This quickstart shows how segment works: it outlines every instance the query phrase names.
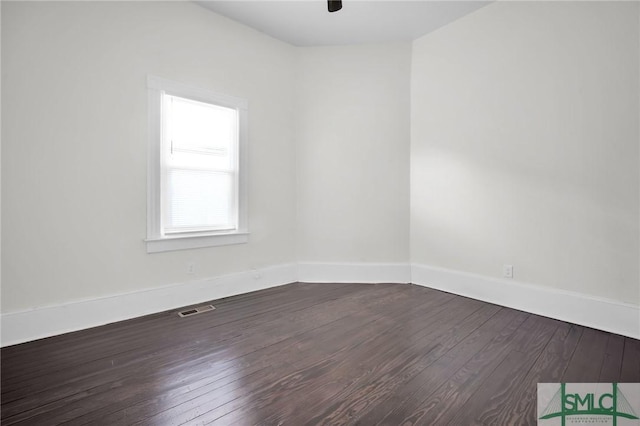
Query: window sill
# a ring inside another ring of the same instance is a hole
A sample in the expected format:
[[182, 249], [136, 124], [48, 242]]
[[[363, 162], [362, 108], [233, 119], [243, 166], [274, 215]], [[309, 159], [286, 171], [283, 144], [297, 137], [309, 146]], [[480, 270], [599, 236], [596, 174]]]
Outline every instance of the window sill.
[[248, 242], [249, 236], [249, 232], [235, 232], [231, 233], [226, 233], [202, 235], [179, 236], [151, 239], [146, 239], [147, 253], [152, 253], [181, 250], [210, 247], [239, 244]]

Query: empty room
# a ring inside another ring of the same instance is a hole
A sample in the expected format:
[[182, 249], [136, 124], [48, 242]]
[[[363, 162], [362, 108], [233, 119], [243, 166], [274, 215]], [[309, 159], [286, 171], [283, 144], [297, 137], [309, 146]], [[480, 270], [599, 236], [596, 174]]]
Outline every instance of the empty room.
[[440, 1], [314, 0], [270, 1], [1, 1], [1, 209], [0, 422], [4, 425], [523, 425], [640, 425], [640, 1]]

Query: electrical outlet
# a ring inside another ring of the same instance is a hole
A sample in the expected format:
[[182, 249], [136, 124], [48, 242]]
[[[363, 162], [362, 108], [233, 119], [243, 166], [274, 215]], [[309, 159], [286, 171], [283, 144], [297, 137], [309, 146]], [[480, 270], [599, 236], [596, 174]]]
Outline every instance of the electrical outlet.
[[513, 278], [513, 266], [511, 265], [506, 264], [504, 265], [503, 266], [503, 276], [506, 278]]
[[187, 274], [191, 275], [195, 274], [196, 264], [195, 262], [188, 262], [187, 265]]

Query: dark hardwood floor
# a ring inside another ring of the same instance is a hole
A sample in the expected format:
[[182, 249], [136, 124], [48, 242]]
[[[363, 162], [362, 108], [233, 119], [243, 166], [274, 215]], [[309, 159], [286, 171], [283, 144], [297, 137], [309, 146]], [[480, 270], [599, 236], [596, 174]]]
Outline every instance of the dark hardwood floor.
[[512, 425], [535, 424], [537, 382], [640, 382], [640, 341], [412, 285], [384, 284], [295, 284], [215, 301], [216, 310], [186, 318], [167, 312], [1, 349], [1, 424], [177, 425], [182, 424], [254, 425], [411, 425], [469, 424]]

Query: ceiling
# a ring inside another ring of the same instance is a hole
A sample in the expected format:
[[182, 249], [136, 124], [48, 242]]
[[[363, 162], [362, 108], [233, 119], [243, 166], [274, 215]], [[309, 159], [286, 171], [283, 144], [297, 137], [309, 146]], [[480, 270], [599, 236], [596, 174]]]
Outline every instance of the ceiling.
[[251, 1], [196, 1], [202, 6], [234, 20], [245, 24], [271, 36], [296, 46], [344, 45], [349, 44], [374, 43], [412, 40], [443, 26], [463, 16], [488, 4], [488, 1], [442, 1], [420, 0], [407, 1], [381, 0], [343, 0], [343, 9], [333, 13], [327, 12], [327, 1], [306, 0], [273, 1], [269, 0]]

